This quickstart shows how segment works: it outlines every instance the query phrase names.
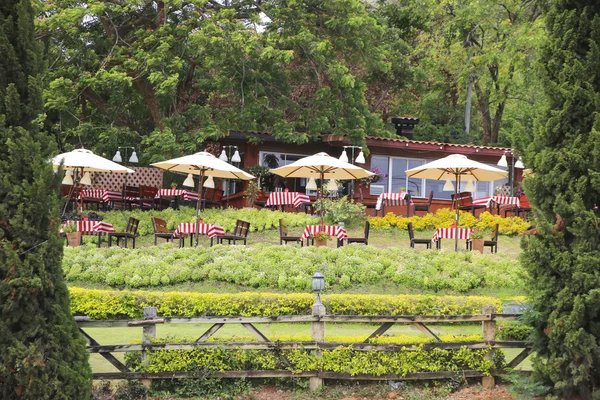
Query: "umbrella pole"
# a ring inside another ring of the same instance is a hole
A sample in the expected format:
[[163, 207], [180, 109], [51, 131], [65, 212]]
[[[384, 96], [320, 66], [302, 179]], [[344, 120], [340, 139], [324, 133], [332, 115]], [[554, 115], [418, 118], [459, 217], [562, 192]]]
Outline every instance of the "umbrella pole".
[[456, 175], [456, 180], [455, 209], [456, 213], [455, 220], [455, 252], [459, 251], [458, 250], [458, 238], [459, 212], [458, 201], [458, 197], [460, 182], [460, 175], [458, 172]]
[[83, 198], [82, 193], [83, 187], [80, 181], [82, 181], [81, 180], [83, 176], [83, 168], [82, 166], [80, 173], [81, 177], [79, 179], [79, 188], [80, 206], [80, 220], [83, 220]]
[[199, 235], [199, 223], [200, 207], [200, 203], [202, 199], [202, 192], [205, 169], [201, 169], [199, 184], [198, 195], [199, 195], [197, 203], [196, 228], [196, 246], [198, 245]]
[[320, 179], [321, 185], [320, 189], [321, 201], [321, 226], [324, 226], [324, 207], [323, 190], [324, 176], [324, 172], [321, 168], [320, 175], [321, 175]]

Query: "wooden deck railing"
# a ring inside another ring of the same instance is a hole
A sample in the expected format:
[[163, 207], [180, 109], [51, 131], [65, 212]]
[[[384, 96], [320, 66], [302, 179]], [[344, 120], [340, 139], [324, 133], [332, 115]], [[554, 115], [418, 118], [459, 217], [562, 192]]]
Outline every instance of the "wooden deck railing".
[[[494, 349], [509, 348], [519, 348], [524, 349], [505, 366], [507, 370], [515, 368], [531, 353], [531, 343], [523, 341], [496, 341], [496, 321], [517, 320], [518, 314], [497, 314], [494, 306], [484, 306], [481, 314], [471, 315], [427, 316], [361, 316], [327, 315], [323, 305], [314, 305], [312, 315], [304, 315], [261, 317], [180, 317], [162, 318], [157, 316], [156, 308], [150, 307], [144, 308], [144, 320], [91, 320], [86, 317], [75, 317], [80, 330], [90, 343], [87, 348], [90, 353], [98, 353], [119, 370], [119, 372], [93, 374], [94, 379], [140, 379], [147, 383], [152, 379], [190, 378], [193, 374], [186, 372], [169, 372], [153, 373], [133, 372], [111, 353], [141, 351], [144, 359], [146, 351], [166, 350], [207, 349], [283, 350], [300, 348], [314, 351], [318, 357], [320, 350], [331, 350], [341, 346], [351, 346], [354, 351], [406, 351], [440, 349], [457, 349], [464, 347], [471, 349], [489, 349], [487, 358], [492, 359]], [[457, 371], [428, 372], [403, 375], [388, 374], [384, 375], [356, 375], [319, 371], [312, 371], [297, 373], [279, 370], [267, 371], [227, 371], [210, 373], [210, 377], [228, 378], [249, 377], [309, 377], [312, 390], [320, 387], [325, 379], [378, 380], [407, 380], [452, 378], [456, 376]], [[313, 342], [272, 342], [254, 325], [265, 323], [311, 323]], [[378, 328], [362, 343], [338, 343], [325, 341], [325, 326], [326, 322], [380, 324]], [[466, 342], [443, 342], [425, 323], [473, 323], [482, 322], [483, 340]], [[143, 327], [142, 344], [101, 345], [83, 329], [98, 327]], [[200, 335], [197, 340], [187, 343], [152, 343], [156, 336], [156, 327], [160, 324], [211, 324], [209, 328]], [[412, 324], [428, 337], [432, 338], [433, 342], [419, 345], [409, 344], [371, 344], [370, 340], [382, 335], [396, 324]], [[240, 324], [256, 338], [258, 342], [206, 342], [209, 338], [227, 324]], [[486, 376], [480, 371], [460, 371], [460, 375], [466, 377], [482, 377], [484, 386], [494, 386], [494, 376], [506, 374], [506, 370], [492, 370], [492, 376]]]

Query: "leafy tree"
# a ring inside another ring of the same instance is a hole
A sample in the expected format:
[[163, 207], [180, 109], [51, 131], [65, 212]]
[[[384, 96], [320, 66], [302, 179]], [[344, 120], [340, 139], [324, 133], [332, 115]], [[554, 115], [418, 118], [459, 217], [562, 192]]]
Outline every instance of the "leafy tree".
[[36, 121], [42, 109], [40, 79], [44, 66], [40, 47], [34, 36], [34, 15], [30, 0], [10, 0], [0, 3], [0, 122], [0, 316], [0, 399], [88, 399], [91, 386], [91, 375], [85, 344], [69, 311], [69, 296], [61, 267], [62, 243], [58, 236], [58, 191], [59, 179], [48, 162], [55, 147], [51, 136], [40, 130]]
[[536, 316], [535, 368], [540, 377], [554, 386], [555, 394], [562, 398], [597, 398], [600, 381], [600, 236], [598, 218], [593, 208], [600, 201], [600, 4], [595, 0], [555, 0], [547, 15], [548, 38], [543, 48], [539, 64], [542, 85], [547, 96], [548, 107], [537, 121], [532, 141], [525, 149], [525, 163], [534, 169], [535, 175], [525, 181], [525, 189], [536, 210], [538, 235], [523, 241], [524, 252], [522, 260], [530, 275], [531, 296]]
[[223, 2], [201, 0], [144, 2], [125, 0], [119, 2], [58, 0], [44, 3], [39, 23], [40, 36], [46, 43], [52, 64], [49, 87], [45, 94], [47, 110], [57, 123], [55, 127], [61, 141], [95, 143], [99, 152], [111, 153], [118, 144], [142, 142], [150, 159], [193, 151], [208, 138], [220, 137], [231, 130], [271, 132], [276, 137], [289, 142], [302, 143], [324, 133], [347, 134], [354, 143], [361, 143], [366, 134], [386, 134], [379, 112], [390, 87], [402, 87], [402, 69], [393, 66], [403, 58], [394, 56], [403, 50], [386, 41], [385, 30], [359, 0], [280, 0], [252, 1], [242, 0]]

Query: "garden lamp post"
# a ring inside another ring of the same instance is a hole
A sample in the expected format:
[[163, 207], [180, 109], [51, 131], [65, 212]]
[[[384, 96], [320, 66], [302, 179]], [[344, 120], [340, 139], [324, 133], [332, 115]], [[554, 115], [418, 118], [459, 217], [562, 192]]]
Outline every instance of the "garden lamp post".
[[320, 272], [320, 268], [313, 274], [312, 279], [312, 289], [314, 293], [315, 291], [317, 295], [315, 305], [320, 306], [318, 305], [322, 305], [320, 298], [320, 293], [324, 290], [325, 286], [325, 280], [324, 275]]
[[[230, 162], [234, 165], [241, 162], [240, 154], [238, 150], [238, 146], [230, 145], [223, 145], [222, 147], [223, 149], [219, 157], [219, 159], [226, 162]], [[226, 208], [230, 207], [229, 206], [229, 196], [230, 194], [229, 181], [227, 178], [226, 182], [227, 192], [227, 201]], [[232, 156], [231, 152], [233, 148], [235, 150]]]
[[[134, 147], [128, 146], [119, 146], [112, 160], [117, 163], [124, 163], [123, 159], [127, 160], [131, 164], [137, 164], [139, 161]], [[122, 202], [122, 209], [125, 210], [125, 205], [127, 182], [127, 173], [125, 176], [123, 191]], [[124, 151], [125, 157], [123, 158], [121, 154], [121, 149], [125, 150]], [[131, 157], [127, 158], [129, 150], [132, 150]]]
[[[343, 150], [341, 156], [340, 154], [339, 160], [345, 162], [349, 162], [348, 156], [345, 149], [351, 148], [351, 156], [350, 163], [354, 165], [355, 164], [365, 164], [366, 161], [364, 155], [363, 151], [361, 146], [349, 145], [351, 146], [343, 146]], [[350, 194], [351, 199], [354, 192], [354, 186], [355, 184], [353, 179], [350, 186]], [[354, 157], [355, 149], [361, 149], [358, 155], [356, 158]]]

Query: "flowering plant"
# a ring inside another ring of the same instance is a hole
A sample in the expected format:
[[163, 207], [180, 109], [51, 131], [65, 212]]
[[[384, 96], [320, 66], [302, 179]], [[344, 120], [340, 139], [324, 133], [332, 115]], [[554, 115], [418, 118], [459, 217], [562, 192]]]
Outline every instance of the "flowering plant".
[[371, 183], [375, 183], [379, 182], [383, 180], [387, 177], [387, 174], [377, 168], [373, 168], [369, 171], [375, 174], [366, 178], [360, 179], [360, 183], [366, 185], [370, 185]]
[[523, 191], [520, 187], [516, 187], [514, 190], [514, 196], [516, 197], [520, 197], [525, 195]]
[[312, 235], [312, 238], [318, 241], [325, 240], [331, 240], [331, 236], [325, 231], [321, 231]]

